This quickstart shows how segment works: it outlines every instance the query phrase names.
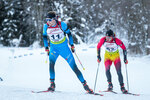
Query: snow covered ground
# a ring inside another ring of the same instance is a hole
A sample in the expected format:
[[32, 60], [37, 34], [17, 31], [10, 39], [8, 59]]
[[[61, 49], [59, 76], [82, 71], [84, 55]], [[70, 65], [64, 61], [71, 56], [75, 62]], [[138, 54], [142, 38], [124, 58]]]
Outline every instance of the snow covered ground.
[[[150, 73], [150, 56], [140, 57], [132, 57], [128, 56], [129, 63], [127, 66], [128, 70], [129, 84], [130, 92], [135, 93], [140, 93], [140, 96], [134, 96], [121, 94], [121, 93], [117, 76], [114, 66], [111, 67], [112, 81], [114, 86], [114, 90], [120, 94], [104, 93], [104, 97], [91, 95], [86, 94], [81, 83], [79, 81], [65, 60], [60, 57], [57, 60], [55, 68], [56, 74], [56, 91], [58, 92], [52, 93], [45, 93], [37, 94], [31, 93], [32, 90], [37, 91], [42, 90], [46, 90], [49, 86], [49, 67], [48, 63], [45, 63], [47, 57], [44, 51], [44, 48], [31, 49], [29, 48], [12, 48], [0, 47], [0, 77], [3, 78], [3, 81], [0, 81], [0, 100], [149, 100], [150, 98], [150, 77], [149, 79]], [[95, 78], [98, 65], [96, 59], [97, 61], [96, 54], [96, 45], [94, 46], [76, 45], [76, 52], [82, 63], [85, 68], [84, 71], [74, 54], [79, 70], [80, 69], [84, 76], [87, 82], [92, 89], [94, 88]], [[100, 64], [98, 77], [97, 81], [96, 92], [100, 90], [107, 90], [107, 82], [105, 74], [104, 64], [102, 59], [102, 61]], [[122, 62], [122, 71], [126, 88], [127, 88], [126, 76], [126, 72], [122, 57], [122, 50], [120, 50]], [[103, 57], [104, 50], [101, 54], [103, 59]]]

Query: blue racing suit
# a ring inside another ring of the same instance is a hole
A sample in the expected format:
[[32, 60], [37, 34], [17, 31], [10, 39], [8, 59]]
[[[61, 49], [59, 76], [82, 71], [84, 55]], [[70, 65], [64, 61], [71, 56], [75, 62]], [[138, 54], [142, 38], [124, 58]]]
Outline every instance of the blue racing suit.
[[72, 69], [73, 70], [80, 81], [81, 82], [83, 83], [85, 81], [82, 74], [79, 69], [78, 69], [76, 64], [72, 53], [69, 47], [68, 46], [68, 40], [66, 38], [66, 33], [68, 36], [69, 40], [69, 44], [72, 45], [73, 45], [73, 39], [69, 29], [68, 30], [67, 24], [63, 23], [65, 22], [61, 22], [57, 21], [59, 22], [54, 26], [48, 26], [48, 24], [44, 24], [43, 30], [43, 34], [44, 46], [47, 47], [48, 47], [48, 43], [47, 36], [50, 40], [50, 48], [49, 57], [50, 63], [49, 67], [50, 77], [51, 82], [54, 82], [55, 80], [55, 71], [54, 66], [57, 59], [59, 55], [63, 57], [68, 63]]

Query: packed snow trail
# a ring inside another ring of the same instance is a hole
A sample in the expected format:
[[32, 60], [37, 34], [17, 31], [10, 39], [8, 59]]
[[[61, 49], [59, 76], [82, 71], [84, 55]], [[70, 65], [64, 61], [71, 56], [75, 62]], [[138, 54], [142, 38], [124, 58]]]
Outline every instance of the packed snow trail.
[[[149, 94], [150, 86], [149, 88], [150, 81], [148, 77], [150, 75], [149, 71], [150, 69], [149, 64], [150, 66], [150, 56], [140, 57], [131, 57], [128, 55], [129, 64], [127, 65], [128, 69], [128, 73], [130, 89], [130, 93], [138, 93], [142, 95], [138, 96], [134, 96], [121, 94], [117, 74], [114, 66], [111, 66], [112, 80], [114, 88], [114, 91], [118, 93], [117, 95], [112, 93], [104, 93], [104, 96], [87, 95], [82, 85], [77, 78], [65, 60], [60, 57], [58, 58], [55, 66], [56, 76], [56, 91], [62, 91], [62, 92], [38, 94], [31, 93], [31, 91], [35, 91], [46, 90], [49, 86], [49, 67], [48, 63], [45, 63], [47, 55], [44, 52], [44, 48], [31, 49], [29, 48], [6, 48], [4, 47], [0, 49], [0, 77], [4, 80], [0, 82], [0, 100], [57, 100], [71, 100], [86, 100], [120, 100], [121, 97], [124, 100], [146, 100], [150, 99], [150, 92]], [[74, 56], [79, 69], [82, 73], [90, 87], [94, 90], [95, 77], [98, 65], [97, 62], [96, 50], [96, 46], [76, 46], [76, 52], [85, 69], [84, 71], [75, 55]], [[97, 80], [96, 93], [100, 90], [107, 90], [107, 80], [105, 75], [105, 71], [103, 57], [104, 50], [101, 54], [102, 56], [102, 60], [100, 64], [98, 77]], [[126, 82], [125, 66], [123, 62], [122, 52], [120, 49], [120, 53], [122, 62], [122, 71], [124, 78], [125, 85], [127, 89]]]

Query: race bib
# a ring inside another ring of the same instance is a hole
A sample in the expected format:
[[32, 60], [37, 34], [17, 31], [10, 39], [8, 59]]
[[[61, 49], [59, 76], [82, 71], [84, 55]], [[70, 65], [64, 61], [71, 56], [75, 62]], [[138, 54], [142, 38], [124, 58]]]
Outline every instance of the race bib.
[[50, 41], [55, 42], [59, 42], [63, 40], [65, 36], [64, 37], [64, 32], [59, 28], [49, 28], [48, 27], [47, 32], [48, 37], [49, 35]]
[[118, 45], [115, 43], [109, 43], [105, 42], [104, 45], [105, 49], [109, 52], [114, 52], [118, 50]]

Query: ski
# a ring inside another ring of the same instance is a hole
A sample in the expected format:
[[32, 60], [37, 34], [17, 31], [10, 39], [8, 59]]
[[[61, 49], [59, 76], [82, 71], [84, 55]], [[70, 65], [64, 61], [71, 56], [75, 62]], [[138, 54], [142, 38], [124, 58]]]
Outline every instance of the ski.
[[128, 93], [130, 92], [126, 93], [122, 93], [124, 94], [136, 96], [140, 96], [140, 94]]
[[[136, 94], [128, 92], [129, 93], [121, 93], [124, 94], [136, 96], [140, 96], [140, 94]], [[106, 90], [107, 91], [98, 91], [101, 92], [110, 92], [116, 94], [120, 94], [114, 91], [110, 91]]]
[[[46, 90], [42, 91], [30, 91], [33, 93], [44, 93], [51, 92], [49, 93], [60, 92], [62, 91], [51, 91]], [[95, 93], [86, 93], [89, 94], [94, 95], [105, 96], [103, 94]]]
[[115, 94], [119, 94], [117, 92], [113, 91], [105, 90], [107, 91], [98, 91], [101, 92], [110, 92]]
[[105, 96], [103, 94], [97, 93], [87, 93], [90, 94], [102, 96]]
[[42, 91], [30, 91], [33, 93], [43, 93], [52, 92], [50, 93], [57, 92], [62, 92], [60, 91], [53, 91], [46, 90]]

